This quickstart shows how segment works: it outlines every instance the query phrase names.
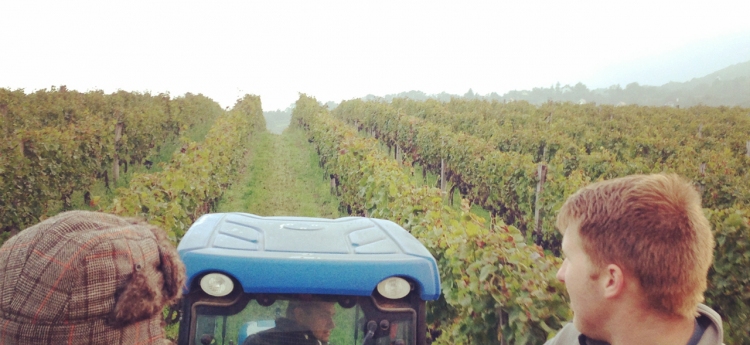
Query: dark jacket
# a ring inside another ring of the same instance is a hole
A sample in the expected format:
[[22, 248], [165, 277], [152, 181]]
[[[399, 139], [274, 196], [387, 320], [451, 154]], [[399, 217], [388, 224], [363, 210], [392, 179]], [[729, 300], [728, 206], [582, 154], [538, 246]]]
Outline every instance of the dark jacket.
[[288, 318], [280, 318], [276, 320], [276, 327], [252, 335], [243, 342], [243, 345], [328, 345], [328, 342], [324, 342], [317, 339], [309, 329]]
[[[698, 304], [698, 308], [699, 316], [696, 318], [701, 322], [708, 325], [697, 345], [723, 345], [723, 331], [721, 317], [712, 309], [702, 304]], [[581, 335], [571, 322], [561, 329], [555, 337], [547, 341], [544, 345], [609, 345], [605, 342], [592, 340]]]

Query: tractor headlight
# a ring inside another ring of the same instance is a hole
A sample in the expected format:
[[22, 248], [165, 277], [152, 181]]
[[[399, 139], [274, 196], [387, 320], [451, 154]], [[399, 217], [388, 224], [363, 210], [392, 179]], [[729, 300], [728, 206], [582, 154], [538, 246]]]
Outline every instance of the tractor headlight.
[[404, 297], [408, 295], [411, 290], [411, 284], [406, 280], [402, 278], [398, 277], [390, 277], [380, 282], [377, 286], [377, 291], [383, 296], [390, 299], [399, 299]]
[[222, 297], [227, 295], [233, 291], [234, 285], [231, 279], [227, 276], [223, 274], [217, 273], [211, 273], [206, 275], [201, 279], [200, 283], [201, 289], [209, 295], [216, 297]]

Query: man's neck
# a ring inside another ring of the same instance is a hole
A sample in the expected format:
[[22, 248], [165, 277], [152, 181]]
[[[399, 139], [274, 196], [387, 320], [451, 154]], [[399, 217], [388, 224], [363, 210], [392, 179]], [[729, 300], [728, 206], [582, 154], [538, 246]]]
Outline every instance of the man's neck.
[[687, 344], [694, 331], [695, 325], [695, 319], [686, 317], [668, 316], [662, 314], [650, 312], [635, 313], [628, 315], [620, 315], [619, 320], [613, 320], [615, 326], [611, 327], [611, 336], [609, 341], [611, 345], [642, 344], [669, 345], [683, 345]]

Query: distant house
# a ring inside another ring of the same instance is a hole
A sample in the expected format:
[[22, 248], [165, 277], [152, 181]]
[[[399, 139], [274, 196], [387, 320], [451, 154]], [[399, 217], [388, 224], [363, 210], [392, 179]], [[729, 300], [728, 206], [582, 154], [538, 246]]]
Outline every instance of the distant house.
[[579, 100], [578, 104], [580, 105], [587, 104], [587, 101], [586, 100], [582, 98], [582, 99]]

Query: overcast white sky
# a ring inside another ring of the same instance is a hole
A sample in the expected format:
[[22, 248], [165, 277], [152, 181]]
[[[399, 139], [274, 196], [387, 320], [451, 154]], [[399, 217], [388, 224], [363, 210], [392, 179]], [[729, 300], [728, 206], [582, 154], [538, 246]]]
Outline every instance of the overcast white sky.
[[283, 109], [296, 100], [299, 91], [314, 96], [320, 101], [339, 101], [371, 94], [382, 95], [409, 90], [463, 94], [470, 88], [481, 94], [585, 81], [607, 67], [672, 51], [696, 41], [750, 31], [750, 0], [677, 1], [641, 0], [619, 1], [302, 1], [67, 1], [1, 0], [0, 5], [0, 87], [23, 88], [29, 91], [61, 84], [80, 91], [99, 89], [109, 92], [116, 90], [166, 92], [177, 95], [187, 92], [202, 93], [229, 107], [244, 93], [260, 94], [265, 110]]

